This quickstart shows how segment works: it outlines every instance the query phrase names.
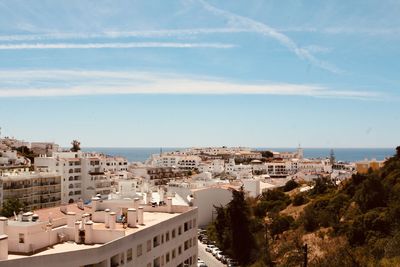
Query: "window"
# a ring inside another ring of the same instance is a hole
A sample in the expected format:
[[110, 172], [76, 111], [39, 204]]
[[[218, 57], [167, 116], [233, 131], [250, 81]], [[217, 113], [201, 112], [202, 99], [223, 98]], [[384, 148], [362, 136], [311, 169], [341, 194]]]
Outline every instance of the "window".
[[164, 242], [164, 234], [162, 234], [161, 237], [161, 244], [165, 243]]
[[165, 241], [168, 242], [169, 240], [169, 232], [170, 231], [166, 232], [165, 237]]
[[166, 263], [168, 263], [170, 260], [170, 253], [168, 253], [170, 252], [166, 253], [165, 258]]
[[24, 243], [24, 234], [23, 233], [19, 233], [19, 243]]
[[153, 267], [160, 267], [160, 258], [159, 257], [155, 259], [153, 261]]
[[172, 238], [175, 238], [176, 234], [176, 232], [174, 228], [172, 231]]
[[159, 236], [155, 236], [153, 239], [153, 247], [156, 247], [160, 245], [160, 240]]
[[186, 222], [184, 224], [184, 232], [188, 231], [189, 229], [189, 224], [190, 223]]
[[133, 256], [132, 255], [132, 248], [130, 248], [129, 250], [128, 248], [126, 255], [127, 253], [127, 262], [133, 261], [132, 260]]
[[182, 246], [179, 246], [178, 249], [178, 255], [181, 255], [182, 251]]
[[138, 244], [140, 245], [137, 245], [137, 257], [141, 256], [142, 254], [142, 244]]
[[147, 243], [147, 252], [151, 251], [151, 240], [148, 240]]
[[178, 231], [178, 235], [181, 235], [182, 233], [182, 226], [179, 226]]
[[172, 258], [173, 260], [176, 256], [176, 251], [177, 250], [173, 249], [171, 255], [172, 253]]

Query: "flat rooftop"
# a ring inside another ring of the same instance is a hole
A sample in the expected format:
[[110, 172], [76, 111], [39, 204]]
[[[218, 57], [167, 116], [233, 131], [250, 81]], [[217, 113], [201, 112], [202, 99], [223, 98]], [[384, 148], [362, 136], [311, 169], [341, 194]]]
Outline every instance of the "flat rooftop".
[[[116, 223], [116, 227], [114, 231], [119, 231], [124, 232], [124, 237], [130, 235], [134, 234], [145, 229], [153, 226], [157, 224], [175, 217], [181, 214], [180, 212], [176, 213], [156, 212], [144, 212], [144, 219], [145, 225], [139, 225], [135, 228], [128, 228], [124, 229], [122, 223]], [[78, 244], [72, 241], [65, 241], [67, 242], [57, 244], [50, 247], [44, 249], [39, 252], [32, 255], [20, 255], [14, 254], [10, 251], [8, 258], [10, 260], [14, 259], [30, 257], [60, 253], [71, 251], [75, 251], [85, 249], [89, 249], [99, 247], [104, 244], [94, 244], [92, 245]], [[106, 228], [104, 223], [94, 223], [92, 228], [102, 230], [100, 229], [109, 230]], [[63, 226], [59, 227], [62, 228]]]

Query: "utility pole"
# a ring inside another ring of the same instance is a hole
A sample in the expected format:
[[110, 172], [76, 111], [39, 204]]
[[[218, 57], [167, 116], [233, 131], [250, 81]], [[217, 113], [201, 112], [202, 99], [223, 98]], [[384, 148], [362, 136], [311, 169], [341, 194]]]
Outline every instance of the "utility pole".
[[303, 258], [304, 256], [303, 261], [304, 261], [303, 263], [303, 267], [307, 267], [308, 263], [308, 245], [306, 244], [304, 244], [302, 248], [303, 250]]

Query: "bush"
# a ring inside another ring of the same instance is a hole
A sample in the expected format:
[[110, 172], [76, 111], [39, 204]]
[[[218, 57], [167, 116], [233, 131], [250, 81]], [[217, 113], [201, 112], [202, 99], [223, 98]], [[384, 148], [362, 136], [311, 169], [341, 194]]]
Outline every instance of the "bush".
[[290, 181], [286, 182], [285, 186], [283, 187], [283, 191], [286, 192], [290, 191], [298, 187], [299, 184], [293, 180], [288, 180]]
[[308, 200], [304, 194], [300, 193], [295, 195], [292, 202], [293, 206], [299, 206], [304, 204], [308, 202]]
[[290, 229], [290, 227], [294, 221], [293, 217], [291, 216], [287, 216], [283, 215], [285, 216], [278, 216], [274, 218], [271, 225], [270, 226], [271, 235], [274, 236], [275, 236], [284, 232]]

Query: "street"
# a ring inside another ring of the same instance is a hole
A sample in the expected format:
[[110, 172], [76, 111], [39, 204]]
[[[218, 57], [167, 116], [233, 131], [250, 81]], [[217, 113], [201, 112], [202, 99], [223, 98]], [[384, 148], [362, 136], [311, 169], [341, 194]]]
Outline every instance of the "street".
[[198, 257], [205, 262], [208, 266], [209, 267], [225, 267], [227, 266], [223, 264], [215, 258], [214, 257], [211, 253], [205, 251], [206, 245], [198, 241]]

